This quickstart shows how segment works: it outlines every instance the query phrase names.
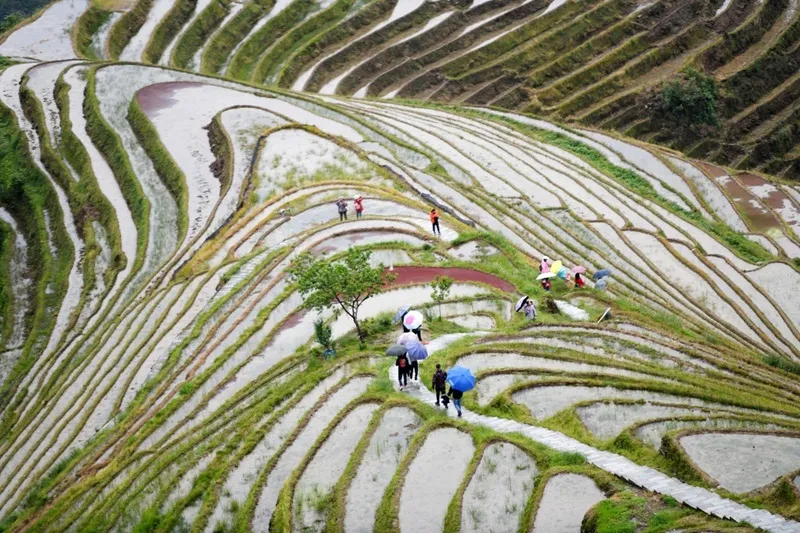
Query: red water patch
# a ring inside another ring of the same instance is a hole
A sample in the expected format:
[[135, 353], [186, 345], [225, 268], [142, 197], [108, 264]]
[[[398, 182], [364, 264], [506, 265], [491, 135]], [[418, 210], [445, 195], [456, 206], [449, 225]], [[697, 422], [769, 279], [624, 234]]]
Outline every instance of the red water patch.
[[720, 178], [728, 175], [726, 171], [722, 168], [705, 162], [697, 161], [695, 162], [700, 165], [708, 174], [715, 178]]
[[391, 272], [398, 276], [392, 285], [404, 285], [425, 283], [429, 283], [437, 276], [448, 276], [452, 278], [457, 282], [479, 282], [489, 285], [506, 292], [516, 292], [515, 287], [507, 281], [494, 275], [471, 269], [463, 268], [434, 267], [414, 266], [398, 266]]
[[[736, 179], [726, 173], [715, 177], [719, 185], [724, 188], [736, 208], [744, 214], [749, 220], [749, 226], [752, 231], [764, 233], [773, 228], [780, 228], [781, 225], [772, 212], [765, 208], [759, 199], [754, 195]], [[710, 167], [720, 169], [704, 163], [704, 167]]]
[[139, 90], [136, 95], [137, 101], [144, 113], [150, 116], [157, 114], [160, 110], [168, 108], [178, 102], [176, 94], [179, 90], [194, 87], [199, 87], [205, 84], [197, 82], [167, 82], [147, 86]]
[[757, 187], [765, 185], [773, 185], [773, 190], [764, 198], [760, 200], [774, 209], [780, 209], [784, 206], [784, 202], [788, 202], [791, 206], [791, 199], [782, 191], [760, 176], [747, 173], [737, 174], [737, 178], [747, 187]]

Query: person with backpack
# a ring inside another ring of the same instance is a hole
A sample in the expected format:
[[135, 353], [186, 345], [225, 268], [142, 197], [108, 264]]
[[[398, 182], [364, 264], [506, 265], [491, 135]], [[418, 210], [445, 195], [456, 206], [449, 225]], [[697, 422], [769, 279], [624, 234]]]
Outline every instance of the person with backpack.
[[344, 198], [340, 197], [336, 203], [338, 211], [340, 217], [340, 221], [347, 221], [347, 204]]
[[440, 396], [445, 395], [446, 389], [447, 372], [442, 370], [440, 364], [436, 364], [436, 370], [433, 376], [432, 387], [436, 393], [436, 405], [439, 406], [440, 404]]
[[397, 357], [396, 361], [396, 365], [398, 368], [398, 380], [401, 390], [407, 386], [408, 382], [408, 375], [410, 368], [410, 364], [407, 355], [403, 354], [402, 356]]
[[454, 389], [451, 385], [449, 395], [457, 411], [459, 418], [462, 417], [461, 404], [461, 399], [464, 392]]
[[432, 224], [432, 228], [434, 235], [441, 237], [441, 233], [439, 223], [439, 214], [434, 207], [430, 212], [430, 220]]
[[357, 219], [361, 219], [363, 212], [363, 196], [359, 195], [357, 195], [354, 199], [354, 206], [356, 214]]

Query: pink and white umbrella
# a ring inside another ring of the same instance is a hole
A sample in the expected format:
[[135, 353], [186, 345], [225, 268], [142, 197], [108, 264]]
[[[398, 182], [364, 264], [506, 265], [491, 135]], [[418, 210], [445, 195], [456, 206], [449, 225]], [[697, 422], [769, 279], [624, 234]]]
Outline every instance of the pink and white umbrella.
[[582, 274], [586, 272], [586, 268], [582, 266], [574, 266], [571, 270], [572, 273], [575, 274]]
[[418, 328], [422, 325], [423, 321], [423, 315], [418, 311], [412, 310], [407, 313], [403, 319], [403, 324], [406, 328], [410, 330], [414, 330]]

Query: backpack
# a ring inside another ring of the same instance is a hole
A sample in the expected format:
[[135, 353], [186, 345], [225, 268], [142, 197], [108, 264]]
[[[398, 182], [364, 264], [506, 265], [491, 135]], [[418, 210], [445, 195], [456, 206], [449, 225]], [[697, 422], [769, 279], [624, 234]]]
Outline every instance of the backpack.
[[401, 358], [399, 361], [399, 367], [401, 368], [405, 368], [406, 366], [406, 360], [405, 358]]
[[434, 382], [435, 386], [439, 389], [444, 389], [446, 386], [447, 373], [441, 370], [437, 370], [434, 375]]

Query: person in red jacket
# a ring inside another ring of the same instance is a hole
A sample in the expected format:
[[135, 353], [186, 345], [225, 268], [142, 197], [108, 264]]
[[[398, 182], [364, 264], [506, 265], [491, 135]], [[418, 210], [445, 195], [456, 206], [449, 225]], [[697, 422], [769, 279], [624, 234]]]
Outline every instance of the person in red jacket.
[[432, 226], [433, 233], [441, 238], [441, 233], [439, 223], [439, 214], [434, 207], [430, 212], [430, 219]]
[[574, 277], [575, 286], [578, 288], [581, 288], [585, 286], [585, 283], [581, 274], [580, 273], [576, 273]]
[[363, 196], [359, 195], [354, 198], [354, 206], [356, 213], [357, 220], [361, 218], [363, 213]]

